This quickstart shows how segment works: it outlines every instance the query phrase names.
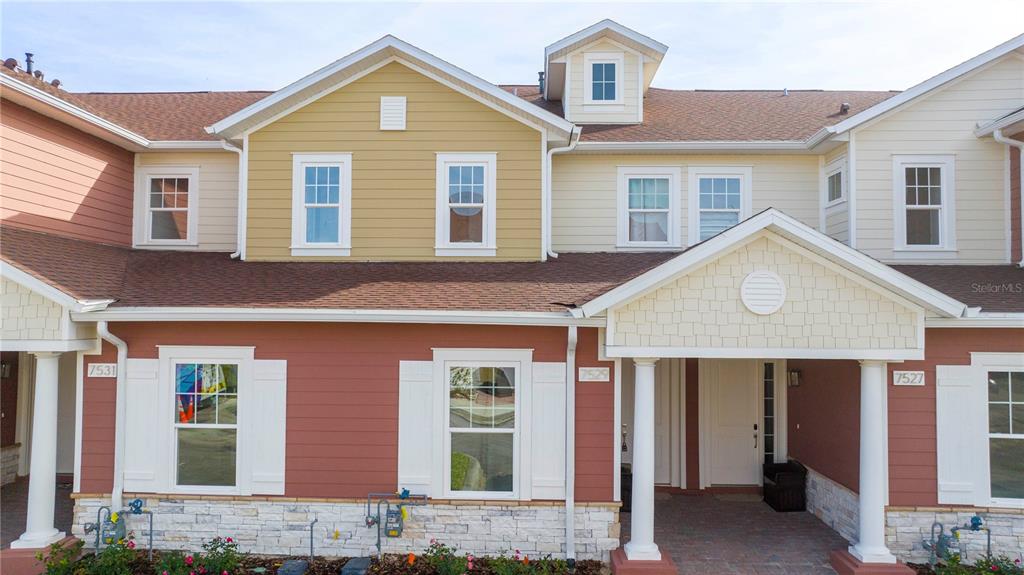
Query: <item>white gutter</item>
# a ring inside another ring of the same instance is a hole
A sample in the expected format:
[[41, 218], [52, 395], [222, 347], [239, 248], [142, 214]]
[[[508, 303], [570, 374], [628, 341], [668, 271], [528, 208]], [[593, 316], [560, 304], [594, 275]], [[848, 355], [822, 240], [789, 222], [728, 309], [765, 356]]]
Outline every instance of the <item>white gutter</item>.
[[575, 149], [579, 143], [579, 138], [583, 129], [579, 126], [574, 126], [569, 136], [569, 142], [567, 146], [551, 149], [547, 151], [544, 175], [544, 181], [542, 185], [543, 206], [542, 229], [542, 243], [544, 243], [544, 254], [549, 257], [557, 258], [558, 254], [552, 250], [552, 237], [553, 233], [552, 222], [552, 174], [553, 168], [552, 159], [554, 154], [569, 152]]
[[110, 332], [107, 321], [98, 321], [96, 325], [97, 333], [99, 337], [115, 346], [117, 350], [115, 417], [115, 433], [113, 482], [111, 498], [111, 509], [118, 512], [123, 506], [123, 484], [126, 423], [126, 397], [125, 382], [127, 354], [128, 352], [127, 343]]
[[577, 318], [568, 312], [521, 312], [441, 310], [373, 310], [351, 309], [212, 308], [194, 307], [116, 307], [94, 312], [72, 312], [71, 316], [74, 321], [234, 321], [309, 322], [406, 323], [474, 324], [483, 325], [520, 325], [600, 327], [604, 325], [603, 318]]
[[187, 151], [210, 150], [218, 150], [222, 148], [222, 142], [217, 140], [160, 140], [158, 141], [150, 141], [147, 147], [154, 150], [169, 151]]
[[578, 152], [641, 151], [775, 151], [809, 152], [811, 146], [808, 141], [675, 141], [653, 142], [588, 142], [579, 142], [576, 148]]
[[245, 224], [243, 206], [243, 187], [244, 180], [242, 176], [243, 170], [243, 150], [224, 140], [220, 140], [218, 145], [228, 151], [233, 152], [238, 154], [239, 165], [238, 172], [238, 184], [236, 226], [236, 250], [228, 256], [232, 259], [236, 259], [241, 256], [242, 236], [242, 230]]
[[1002, 128], [998, 128], [992, 133], [994, 141], [1019, 149], [1021, 169], [1020, 170], [1021, 188], [1020, 201], [1021, 203], [1019, 215], [1021, 222], [1022, 260], [1018, 262], [1018, 266], [1024, 268], [1024, 142], [1006, 137], [1002, 132]]
[[978, 313], [974, 315], [957, 318], [941, 318], [933, 317], [925, 319], [925, 328], [1024, 328], [1024, 313], [1006, 313], [992, 312], [990, 313]]
[[566, 559], [571, 562], [575, 562], [575, 503], [574, 498], [575, 462], [575, 365], [578, 331], [575, 326], [568, 326], [566, 361], [565, 430], [565, 498]]

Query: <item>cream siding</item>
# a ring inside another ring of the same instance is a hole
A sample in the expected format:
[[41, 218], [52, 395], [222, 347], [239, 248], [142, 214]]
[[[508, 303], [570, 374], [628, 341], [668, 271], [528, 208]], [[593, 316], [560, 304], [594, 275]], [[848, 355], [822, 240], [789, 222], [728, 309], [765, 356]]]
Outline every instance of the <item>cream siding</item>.
[[[541, 256], [541, 132], [418, 73], [397, 62], [389, 64], [249, 135], [247, 260], [325, 259], [318, 258], [294, 258], [290, 255], [292, 174], [292, 153], [352, 153], [352, 255], [327, 259], [386, 260], [435, 260], [435, 157], [440, 152], [497, 152], [497, 260], [536, 260]], [[407, 125], [404, 131], [380, 131], [379, 126], [380, 96], [407, 96]]]
[[[839, 271], [838, 267], [779, 243], [770, 232], [722, 256], [705, 266], [684, 275], [615, 310], [613, 341], [615, 346], [693, 348], [741, 348], [867, 350], [885, 349], [910, 350], [921, 347], [923, 313]], [[772, 314], [758, 315], [749, 311], [740, 300], [740, 288], [746, 276], [756, 270], [771, 270], [781, 278], [786, 288], [786, 297], [781, 309]]]
[[63, 336], [61, 327], [63, 311], [62, 306], [43, 296], [15, 282], [5, 278], [0, 278], [0, 340], [6, 341], [21, 340], [62, 340]]
[[569, 154], [553, 156], [552, 203], [553, 247], [556, 251], [612, 251], [616, 250], [617, 166], [680, 166], [682, 173], [680, 183], [681, 237], [686, 245], [689, 189], [687, 171], [690, 166], [752, 166], [752, 215], [772, 206], [816, 229], [819, 222], [819, 162], [817, 156], [783, 155], [600, 155]]
[[[575, 123], [638, 123], [640, 102], [640, 80], [641, 68], [639, 55], [607, 40], [602, 40], [572, 53], [567, 57], [568, 91], [566, 118]], [[587, 52], [619, 53], [624, 55], [622, 85], [617, 87], [622, 91], [622, 103], [618, 105], [585, 104], [585, 93], [592, 88], [585, 84], [585, 56]], [[603, 107], [621, 109], [621, 111], [592, 111]]]
[[[842, 202], [824, 208], [824, 232], [831, 237], [849, 245], [849, 203], [848, 199], [849, 185], [848, 145], [843, 143], [824, 155], [824, 161], [823, 166], [827, 172], [823, 176], [827, 175], [828, 167], [837, 161], [845, 159], [847, 163], [844, 183], [846, 196]], [[827, 204], [827, 182], [824, 178], [821, 183], [822, 188], [820, 201], [823, 205]]]
[[[894, 252], [893, 154], [952, 154], [956, 155], [955, 174], [957, 252], [946, 257], [965, 264], [1004, 263], [1008, 261], [1008, 239], [1005, 218], [1005, 147], [987, 139], [979, 139], [972, 134], [977, 123], [995, 119], [1020, 106], [1024, 98], [1024, 60], [1015, 55], [1010, 55], [955, 82], [855, 132], [856, 158], [856, 221], [857, 249], [884, 261], [892, 261], [898, 257]], [[908, 253], [898, 261], [908, 261]]]
[[[197, 213], [198, 223], [198, 244], [194, 246], [174, 246], [173, 249], [235, 252], [237, 242], [238, 154], [231, 152], [181, 153], [141, 153], [137, 155], [138, 166], [193, 166], [199, 168], [199, 204]], [[145, 203], [147, 197], [143, 194], [136, 199]]]

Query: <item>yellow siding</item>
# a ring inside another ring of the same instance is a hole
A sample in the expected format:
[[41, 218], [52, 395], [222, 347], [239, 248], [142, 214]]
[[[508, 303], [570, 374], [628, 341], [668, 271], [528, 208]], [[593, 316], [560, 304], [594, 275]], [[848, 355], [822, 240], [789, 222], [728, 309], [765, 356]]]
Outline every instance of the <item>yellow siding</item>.
[[[250, 136], [248, 195], [247, 260], [325, 259], [372, 260], [435, 260], [435, 166], [437, 152], [497, 152], [497, 260], [535, 260], [540, 258], [541, 226], [541, 137], [540, 132], [397, 63], [392, 63], [264, 127]], [[291, 223], [292, 153], [352, 153], [352, 256], [323, 258], [293, 258], [290, 254]], [[407, 96], [407, 129], [403, 131], [379, 131], [380, 96]]]
[[552, 181], [553, 195], [553, 248], [557, 251], [612, 251], [616, 249], [617, 170], [618, 166], [669, 166], [681, 168], [681, 237], [685, 246], [687, 237], [688, 183], [687, 171], [690, 166], [752, 166], [752, 214], [773, 206], [817, 230], [819, 225], [820, 190], [818, 157], [790, 155], [681, 155], [555, 155], [553, 161]]
[[[637, 123], [640, 102], [639, 89], [639, 77], [640, 73], [639, 56], [607, 41], [601, 41], [569, 55], [567, 68], [568, 80], [568, 92], [566, 116], [570, 121], [580, 123]], [[591, 88], [585, 85], [584, 54], [588, 52], [615, 52], [624, 54], [623, 79], [622, 93], [623, 99], [621, 112], [601, 112], [585, 111], [593, 105], [585, 105], [584, 92]]]
[[979, 139], [972, 134], [977, 123], [993, 120], [1019, 107], [1024, 97], [1024, 62], [1018, 56], [1008, 56], [994, 64], [931, 94], [877, 122], [855, 132], [856, 160], [856, 247], [873, 257], [890, 261], [894, 258], [894, 216], [892, 170], [892, 154], [956, 154], [956, 185], [957, 264], [1007, 263], [1008, 233], [1005, 220], [1005, 147], [988, 139]]

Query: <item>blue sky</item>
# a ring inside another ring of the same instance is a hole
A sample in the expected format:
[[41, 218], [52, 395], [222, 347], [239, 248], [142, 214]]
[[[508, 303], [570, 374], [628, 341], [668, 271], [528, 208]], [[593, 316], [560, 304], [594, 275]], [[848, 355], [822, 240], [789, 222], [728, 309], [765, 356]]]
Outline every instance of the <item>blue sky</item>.
[[533, 83], [542, 64], [544, 46], [608, 16], [671, 47], [653, 85], [666, 88], [742, 89], [747, 88], [904, 89], [1024, 31], [1024, 2], [1019, 0], [858, 3], [434, 3], [116, 2], [4, 2], [0, 6], [0, 47], [3, 57], [22, 59], [29, 50], [49, 79], [60, 78], [70, 91], [168, 91], [277, 89], [390, 32], [489, 81], [500, 83]]

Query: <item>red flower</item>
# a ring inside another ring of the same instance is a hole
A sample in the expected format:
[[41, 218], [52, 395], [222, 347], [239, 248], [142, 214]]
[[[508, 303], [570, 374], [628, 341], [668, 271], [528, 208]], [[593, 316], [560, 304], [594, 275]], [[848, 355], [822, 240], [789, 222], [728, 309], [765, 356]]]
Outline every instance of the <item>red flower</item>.
[[233, 543], [233, 539], [231, 537], [227, 537], [226, 540], [227, 543]]
[[993, 564], [990, 568], [991, 571], [995, 572], [999, 570], [998, 566], [994, 565]]
[[129, 540], [127, 544], [127, 548], [130, 549], [135, 549], [136, 545], [134, 541], [130, 540]]
[[193, 557], [194, 556], [188, 555], [190, 556], [186, 556], [185, 561], [186, 564], [190, 566], [193, 565], [194, 560]]

